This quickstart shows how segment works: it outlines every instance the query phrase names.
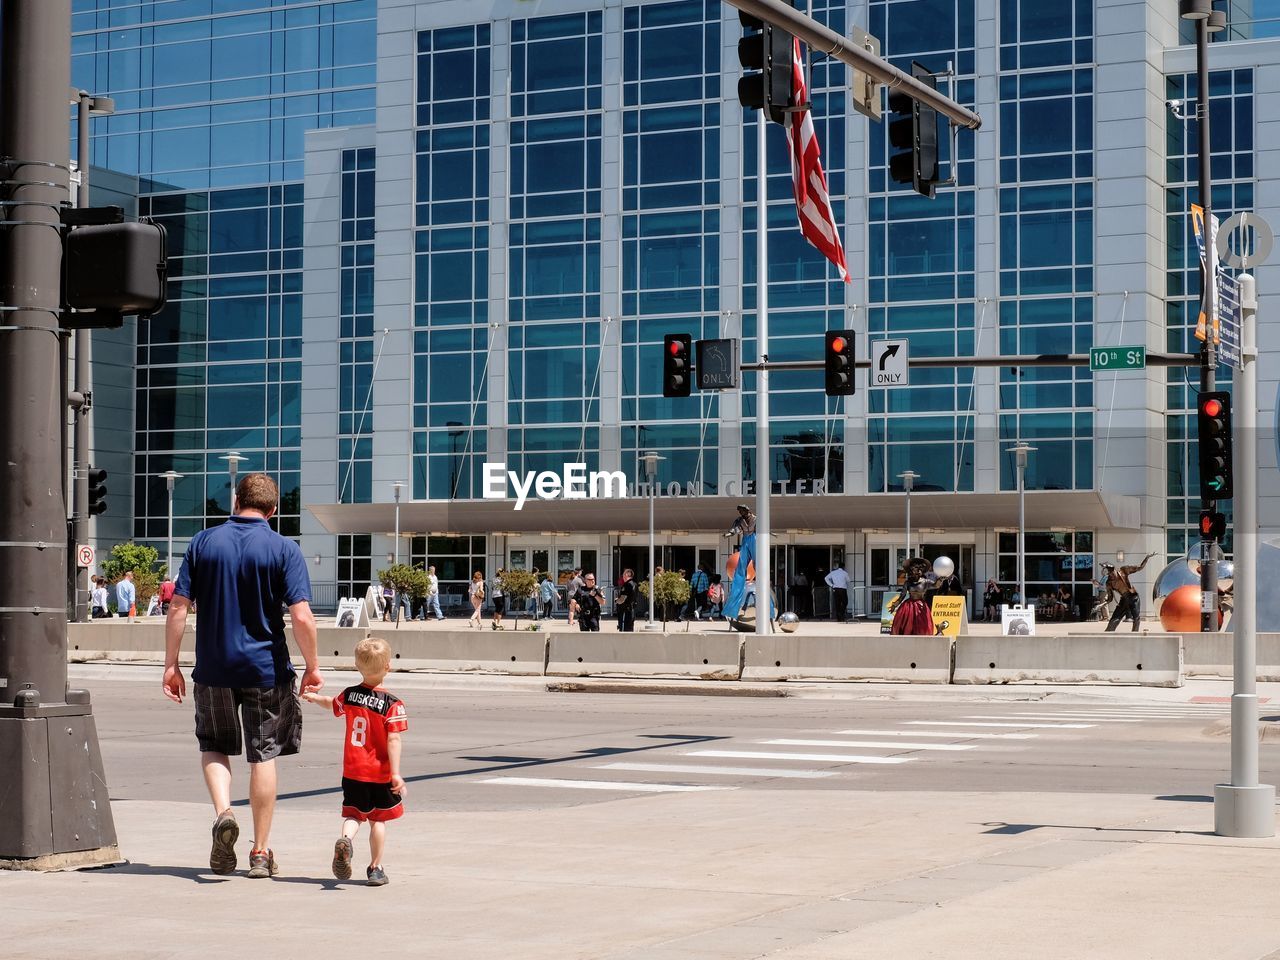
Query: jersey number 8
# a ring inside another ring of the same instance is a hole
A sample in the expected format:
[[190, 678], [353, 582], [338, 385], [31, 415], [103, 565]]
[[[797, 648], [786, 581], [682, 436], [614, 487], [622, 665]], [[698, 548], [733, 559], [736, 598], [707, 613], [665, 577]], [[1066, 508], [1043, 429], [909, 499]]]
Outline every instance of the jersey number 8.
[[351, 731], [350, 742], [352, 746], [358, 747], [362, 747], [366, 744], [367, 719], [361, 715], [353, 718]]

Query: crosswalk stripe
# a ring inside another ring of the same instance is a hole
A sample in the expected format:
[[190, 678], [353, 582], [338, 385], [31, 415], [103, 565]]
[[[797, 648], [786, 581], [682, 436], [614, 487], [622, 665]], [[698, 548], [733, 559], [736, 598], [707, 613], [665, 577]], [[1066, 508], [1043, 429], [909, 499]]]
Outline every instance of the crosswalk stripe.
[[1120, 718], [1088, 717], [1069, 715], [1037, 714], [1022, 714], [1020, 715], [967, 715], [966, 719], [985, 720], [1018, 720], [1024, 717], [1033, 720], [1062, 720], [1077, 721], [1086, 720], [1096, 723], [1143, 723], [1141, 718]]
[[910, 762], [911, 758], [901, 758], [844, 754], [779, 753], [760, 751], [730, 750], [701, 750], [688, 752], [684, 755], [700, 757], [717, 757], [743, 759], [759, 759], [841, 763], [897, 764]]
[[627, 762], [615, 762], [596, 766], [600, 769], [611, 769], [641, 772], [653, 772], [698, 775], [721, 775], [726, 776], [796, 778], [812, 779], [833, 777], [838, 774], [834, 771], [779, 769], [756, 767], [727, 767], [687, 764], [670, 764]]
[[974, 744], [953, 744], [921, 743], [900, 741], [894, 742], [880, 742], [861, 740], [852, 741], [830, 740], [785, 739], [759, 740], [758, 742], [769, 745], [868, 748], [884, 748], [902, 750], [963, 751], [975, 749]]
[[1058, 724], [1029, 722], [1025, 723], [993, 722], [939, 721], [923, 721], [916, 720], [903, 722], [910, 725], [945, 726], [997, 728], [1046, 729], [1088, 729], [1094, 724], [1084, 723], [1062, 723]]
[[925, 737], [954, 737], [989, 739], [1012, 739], [1021, 740], [1038, 738], [1039, 734], [1025, 733], [960, 732], [952, 731], [887, 730], [854, 729], [835, 731], [838, 735], [862, 736]]
[[638, 782], [634, 783], [585, 780], [577, 780], [542, 778], [510, 777], [503, 776], [483, 780], [479, 783], [512, 786], [531, 786], [572, 789], [603, 790], [629, 792], [694, 792], [728, 790], [738, 789], [731, 786], [671, 784]]

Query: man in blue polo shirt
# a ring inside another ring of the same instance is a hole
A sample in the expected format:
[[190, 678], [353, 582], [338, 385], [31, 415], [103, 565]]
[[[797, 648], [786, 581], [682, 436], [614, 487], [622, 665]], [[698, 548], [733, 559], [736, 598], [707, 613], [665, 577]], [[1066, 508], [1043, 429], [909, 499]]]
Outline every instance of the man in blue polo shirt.
[[310, 581], [305, 559], [298, 545], [274, 532], [267, 523], [276, 511], [279, 490], [268, 475], [257, 473], [241, 478], [236, 491], [236, 512], [226, 523], [200, 532], [191, 540], [175, 588], [166, 624], [166, 656], [162, 692], [179, 704], [187, 688], [177, 660], [191, 604], [198, 605], [195, 666], [193, 670], [196, 730], [205, 780], [215, 811], [210, 867], [217, 874], [230, 874], [236, 867], [235, 843], [240, 831], [231, 809], [231, 757], [245, 749], [250, 768], [250, 801], [254, 830], [248, 877], [265, 879], [279, 872], [268, 841], [276, 797], [275, 757], [296, 754], [301, 743], [301, 712], [285, 634], [282, 607], [288, 606], [295, 639], [306, 663], [301, 692], [318, 691], [324, 683], [318, 672], [316, 625], [310, 606]]

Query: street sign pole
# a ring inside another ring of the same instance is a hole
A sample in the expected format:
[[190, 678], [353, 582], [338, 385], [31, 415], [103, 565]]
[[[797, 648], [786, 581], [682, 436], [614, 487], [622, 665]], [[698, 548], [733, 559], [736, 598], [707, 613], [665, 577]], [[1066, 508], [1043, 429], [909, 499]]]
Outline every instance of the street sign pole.
[[62, 427], [66, 401], [59, 372], [61, 240], [60, 211], [69, 191], [67, 100], [70, 58], [71, 0], [6, 0], [0, 7], [0, 86], [6, 97], [0, 116], [1, 193], [8, 206], [0, 257], [0, 449], [0, 627], [0, 868], [55, 869], [117, 861], [119, 856], [88, 692], [68, 689], [66, 584], [69, 556], [64, 488]]
[[1236, 383], [1235, 421], [1237, 428], [1233, 444], [1236, 460], [1235, 472], [1238, 484], [1235, 499], [1234, 530], [1235, 575], [1233, 624], [1233, 693], [1231, 701], [1231, 783], [1215, 785], [1214, 799], [1215, 832], [1222, 836], [1260, 838], [1275, 835], [1275, 786], [1259, 784], [1258, 700], [1256, 695], [1257, 561], [1259, 551], [1257, 492], [1257, 398], [1256, 299], [1254, 278], [1246, 274], [1240, 276], [1243, 328], [1241, 332], [1241, 370]]
[[755, 580], [755, 634], [762, 636], [772, 634], [772, 599], [770, 561], [770, 506], [771, 494], [769, 408], [768, 313], [768, 256], [766, 115], [762, 112], [756, 115], [757, 138], [757, 352], [761, 365], [756, 375], [757, 395], [756, 440], [756, 478], [757, 486]]

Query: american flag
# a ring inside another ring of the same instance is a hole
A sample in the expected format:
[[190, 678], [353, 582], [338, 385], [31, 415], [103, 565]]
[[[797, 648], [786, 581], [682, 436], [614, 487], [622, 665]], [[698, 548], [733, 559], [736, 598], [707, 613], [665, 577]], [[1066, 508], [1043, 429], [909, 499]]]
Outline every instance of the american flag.
[[[827, 183], [821, 163], [819, 146], [810, 111], [787, 113], [785, 126], [799, 223], [803, 236], [838, 268], [841, 279], [847, 283], [851, 281], [847, 268], [838, 228], [829, 198]], [[799, 39], [794, 39], [792, 88], [794, 104], [808, 103]]]

